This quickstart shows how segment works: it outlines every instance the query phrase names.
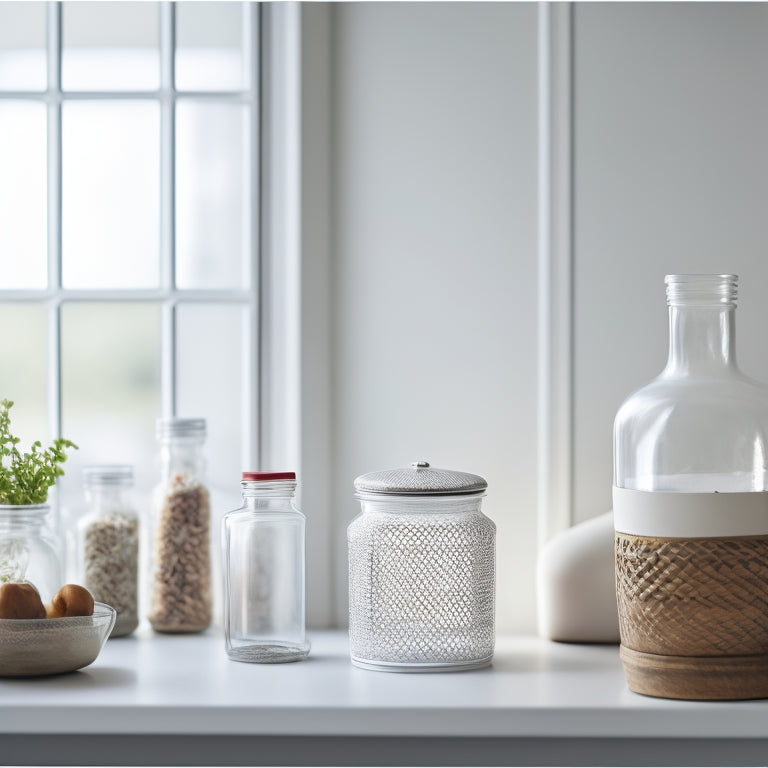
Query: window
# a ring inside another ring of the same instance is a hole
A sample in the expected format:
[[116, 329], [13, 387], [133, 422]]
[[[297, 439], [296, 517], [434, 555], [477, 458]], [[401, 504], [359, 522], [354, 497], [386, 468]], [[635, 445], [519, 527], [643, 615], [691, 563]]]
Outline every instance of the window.
[[9, 2], [0, 4], [0, 325], [0, 396], [14, 400], [13, 423], [24, 444], [39, 437], [62, 434], [79, 444], [67, 465], [59, 496], [64, 514], [79, 504], [82, 465], [97, 462], [134, 463], [139, 493], [147, 493], [155, 481], [154, 419], [159, 415], [200, 416], [207, 418], [210, 485], [233, 491], [233, 470], [257, 465], [258, 244], [258, 5], [238, 2]]

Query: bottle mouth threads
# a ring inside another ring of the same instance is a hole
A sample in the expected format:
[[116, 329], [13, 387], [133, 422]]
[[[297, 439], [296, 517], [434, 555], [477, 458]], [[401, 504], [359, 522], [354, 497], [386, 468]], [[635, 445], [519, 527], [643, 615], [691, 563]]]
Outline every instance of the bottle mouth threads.
[[714, 274], [679, 274], [665, 276], [667, 305], [671, 307], [676, 306], [704, 306], [735, 307], [737, 302], [738, 282], [738, 276], [733, 274], [718, 275]]

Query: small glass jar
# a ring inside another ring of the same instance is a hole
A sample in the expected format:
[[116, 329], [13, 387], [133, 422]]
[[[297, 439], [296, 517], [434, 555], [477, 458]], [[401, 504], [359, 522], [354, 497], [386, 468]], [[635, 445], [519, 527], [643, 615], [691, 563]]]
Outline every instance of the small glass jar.
[[153, 508], [153, 530], [152, 569], [149, 620], [155, 631], [173, 633], [199, 632], [211, 624], [212, 612], [210, 539], [210, 496], [204, 481], [204, 466], [203, 447], [206, 435], [206, 423], [204, 419], [171, 418], [157, 420], [157, 436], [160, 444], [161, 480], [156, 490]]
[[36, 587], [44, 604], [50, 602], [63, 583], [63, 571], [56, 539], [50, 529], [49, 520], [50, 504], [38, 504], [36, 505], [0, 505], [0, 583], [29, 581]]
[[222, 524], [225, 591], [224, 617], [226, 650], [230, 658], [237, 661], [267, 663], [299, 661], [307, 657], [310, 647], [305, 634], [305, 517], [295, 506], [296, 477], [294, 472], [243, 472], [242, 479], [243, 506], [224, 515]]
[[370, 473], [356, 478], [355, 487], [363, 510], [348, 527], [349, 567], [349, 626], [352, 663], [360, 667], [384, 671], [458, 671], [482, 667], [491, 663], [495, 644], [495, 524], [481, 512], [480, 506], [487, 487], [486, 481], [477, 475], [431, 468], [427, 462], [414, 462], [410, 468]]
[[735, 355], [735, 322], [737, 282], [736, 275], [669, 275], [665, 278], [669, 321], [669, 357], [663, 372], [621, 404], [614, 425], [614, 477], [613, 500], [617, 599], [621, 639], [621, 655], [629, 687], [638, 693], [673, 698], [700, 699], [739, 699], [768, 697], [768, 452], [768, 389], [740, 372]]
[[135, 630], [139, 623], [138, 600], [139, 533], [139, 517], [132, 497], [133, 483], [133, 468], [128, 465], [92, 465], [83, 468], [83, 484], [88, 512], [78, 522], [78, 562], [81, 569], [81, 582], [91, 593], [95, 600], [113, 606], [117, 615], [111, 637], [128, 635]]

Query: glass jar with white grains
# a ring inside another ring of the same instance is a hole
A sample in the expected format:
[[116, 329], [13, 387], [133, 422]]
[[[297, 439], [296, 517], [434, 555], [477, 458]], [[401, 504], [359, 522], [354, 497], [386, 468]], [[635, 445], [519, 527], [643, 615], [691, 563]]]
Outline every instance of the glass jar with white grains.
[[310, 647], [305, 632], [305, 518], [295, 505], [296, 477], [294, 472], [262, 472], [243, 472], [241, 481], [243, 505], [223, 516], [222, 532], [225, 590], [224, 616], [226, 651], [231, 659], [246, 662], [269, 663], [298, 661], [307, 657]]
[[139, 520], [133, 497], [133, 467], [129, 465], [94, 465], [83, 468], [83, 484], [88, 512], [78, 521], [78, 562], [81, 569], [81, 582], [92, 594], [95, 600], [108, 604], [116, 610], [117, 618], [111, 637], [123, 636], [135, 631], [139, 621], [138, 606]]

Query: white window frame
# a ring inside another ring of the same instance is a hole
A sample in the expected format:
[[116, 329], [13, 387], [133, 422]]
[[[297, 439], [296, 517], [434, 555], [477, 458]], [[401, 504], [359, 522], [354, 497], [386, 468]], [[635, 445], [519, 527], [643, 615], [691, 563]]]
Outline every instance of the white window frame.
[[[333, 626], [337, 591], [346, 586], [334, 583], [334, 561], [340, 552], [339, 525], [331, 506], [332, 432], [331, 394], [330, 205], [327, 192], [330, 178], [330, 10], [323, 4], [248, 2], [248, 22], [244, 31], [246, 48], [250, 53], [250, 90], [234, 92], [176, 92], [174, 85], [175, 3], [160, 1], [161, 86], [158, 91], [99, 93], [61, 92], [61, 2], [47, 2], [48, 90], [40, 92], [0, 92], [0, 99], [31, 100], [48, 105], [48, 286], [40, 290], [0, 290], [0, 302], [42, 302], [48, 306], [48, 377], [49, 427], [52, 434], [62, 434], [61, 371], [61, 305], [66, 302], [109, 301], [152, 301], [162, 306], [161, 359], [162, 415], [173, 416], [176, 410], [176, 309], [180, 303], [234, 303], [248, 309], [243, 345], [244, 375], [242, 413], [244, 467], [295, 469], [300, 480], [298, 502], [308, 519], [307, 572], [307, 624], [315, 628]], [[156, 99], [161, 104], [161, 281], [158, 290], [73, 290], [62, 287], [61, 208], [61, 104], [68, 99], [128, 98]], [[174, 179], [174, 108], [177, 101], [193, 98], [249, 104], [251, 111], [251, 286], [243, 290], [179, 290], [175, 284]]]
[[[140, 301], [151, 302], [161, 307], [161, 396], [163, 417], [175, 416], [177, 403], [176, 317], [178, 305], [184, 303], [241, 305], [246, 311], [243, 350], [244, 373], [242, 412], [242, 459], [246, 466], [259, 466], [261, 449], [259, 436], [260, 386], [259, 370], [260, 280], [260, 58], [260, 5], [250, 2], [244, 4], [243, 45], [250, 69], [249, 89], [237, 91], [176, 91], [174, 73], [176, 18], [175, 2], [159, 2], [160, 60], [160, 88], [148, 91], [63, 91], [61, 86], [62, 2], [47, 2], [47, 90], [38, 92], [0, 91], [0, 99], [42, 102], [47, 105], [47, 259], [48, 277], [47, 288], [40, 290], [0, 289], [0, 302], [37, 302], [46, 304], [48, 315], [48, 418], [51, 435], [60, 435], [62, 431], [62, 407], [61, 308], [64, 303]], [[157, 289], [67, 289], [62, 284], [62, 104], [70, 100], [152, 100], [160, 105], [160, 281]], [[251, 286], [241, 289], [179, 289], [176, 283], [175, 214], [175, 106], [182, 100], [203, 100], [211, 102], [243, 104], [250, 108], [251, 204]]]

